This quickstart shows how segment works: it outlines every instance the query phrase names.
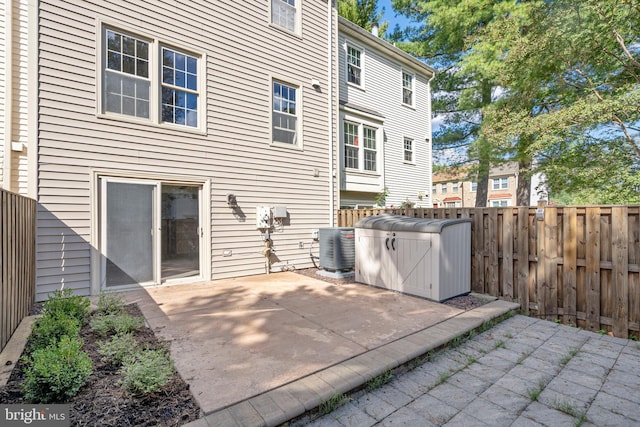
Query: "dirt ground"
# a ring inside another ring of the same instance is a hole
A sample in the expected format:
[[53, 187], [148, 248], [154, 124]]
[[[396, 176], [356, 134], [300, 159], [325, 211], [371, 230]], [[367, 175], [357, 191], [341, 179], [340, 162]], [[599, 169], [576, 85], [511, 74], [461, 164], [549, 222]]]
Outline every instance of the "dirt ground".
[[[201, 416], [200, 410], [187, 385], [176, 372], [162, 391], [144, 396], [133, 396], [126, 392], [118, 383], [120, 376], [116, 367], [102, 361], [98, 351], [97, 341], [103, 338], [93, 332], [87, 325], [81, 331], [80, 336], [84, 341], [83, 350], [87, 351], [93, 361], [93, 371], [88, 382], [70, 402], [71, 407], [70, 414], [71, 426], [156, 426], [160, 427], [179, 426], [197, 419]], [[0, 401], [4, 404], [16, 404], [29, 403], [24, 398], [20, 387], [23, 381], [22, 362], [17, 362], [7, 385], [0, 388]], [[140, 348], [161, 349], [164, 344], [157, 339], [151, 329], [145, 327], [134, 334]], [[137, 306], [131, 305], [127, 307], [131, 315], [142, 315]], [[28, 352], [28, 346], [23, 355]]]

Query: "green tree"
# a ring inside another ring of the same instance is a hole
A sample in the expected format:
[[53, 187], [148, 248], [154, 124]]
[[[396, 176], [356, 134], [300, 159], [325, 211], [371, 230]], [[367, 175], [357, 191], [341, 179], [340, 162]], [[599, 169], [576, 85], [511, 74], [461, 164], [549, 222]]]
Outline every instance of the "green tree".
[[[496, 75], [493, 63], [463, 65], [473, 46], [469, 42], [499, 16], [517, 8], [516, 2], [510, 1], [485, 0], [393, 0], [394, 10], [422, 24], [418, 27], [408, 29], [403, 32], [406, 42], [399, 44], [401, 48], [427, 61], [439, 71], [433, 82], [433, 112], [443, 120], [439, 130], [434, 132], [433, 147], [435, 152], [448, 153], [447, 163], [458, 165], [469, 163], [476, 164], [471, 173], [477, 181], [476, 207], [486, 206], [487, 200], [489, 170], [492, 164], [507, 160], [505, 153], [495, 150], [489, 139], [481, 132], [484, 119], [484, 109], [495, 101], [499, 88], [495, 80]], [[528, 205], [528, 191], [526, 198]]]
[[372, 23], [377, 22], [379, 26], [379, 36], [382, 38], [388, 26], [388, 22], [380, 22], [383, 16], [384, 8], [378, 13], [378, 4], [377, 0], [338, 0], [338, 14], [370, 32], [372, 28]]
[[485, 108], [481, 135], [503, 151], [518, 150], [539, 160], [539, 170], [546, 174], [551, 192], [561, 194], [564, 201], [583, 203], [640, 203], [640, 147], [638, 123], [640, 119], [640, 4], [635, 0], [549, 0], [519, 3], [518, 13], [506, 13], [498, 17], [469, 43], [470, 52], [463, 60], [462, 68], [468, 71], [490, 64], [494, 73], [493, 80], [505, 90], [500, 99]]

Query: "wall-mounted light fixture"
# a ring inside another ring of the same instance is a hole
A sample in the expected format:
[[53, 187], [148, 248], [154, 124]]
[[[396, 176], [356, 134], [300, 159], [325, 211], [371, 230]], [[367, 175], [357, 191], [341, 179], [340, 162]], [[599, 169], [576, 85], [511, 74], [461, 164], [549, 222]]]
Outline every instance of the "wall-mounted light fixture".
[[320, 87], [320, 83], [319, 80], [315, 79], [311, 79], [311, 84], [314, 88], [318, 89]]
[[235, 194], [229, 193], [226, 195], [227, 199], [227, 204], [231, 207], [236, 207], [237, 205], [237, 200]]

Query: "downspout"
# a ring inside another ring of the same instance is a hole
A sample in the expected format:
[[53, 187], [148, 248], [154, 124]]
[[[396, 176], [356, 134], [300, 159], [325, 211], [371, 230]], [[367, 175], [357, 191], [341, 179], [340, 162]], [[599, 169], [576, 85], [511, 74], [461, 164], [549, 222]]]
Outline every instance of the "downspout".
[[12, 85], [13, 79], [13, 0], [5, 0], [5, 89], [4, 132], [4, 150], [2, 187], [7, 190], [12, 191], [11, 181], [12, 175], [12, 147], [13, 125], [12, 121], [13, 111], [13, 89]]
[[329, 193], [330, 227], [334, 227], [335, 223], [335, 190], [334, 147], [333, 117], [334, 113], [333, 102], [333, 26], [333, 0], [329, 0], [327, 9], [328, 29], [327, 40], [328, 68], [327, 72], [328, 82], [328, 133], [330, 145], [329, 152]]

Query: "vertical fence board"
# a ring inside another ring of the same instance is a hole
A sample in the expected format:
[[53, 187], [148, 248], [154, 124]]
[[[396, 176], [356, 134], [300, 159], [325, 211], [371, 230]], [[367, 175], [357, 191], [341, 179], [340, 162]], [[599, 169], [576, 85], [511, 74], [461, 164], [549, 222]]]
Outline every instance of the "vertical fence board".
[[529, 314], [529, 235], [528, 219], [529, 217], [529, 208], [522, 207], [518, 209], [518, 241], [517, 245], [518, 257], [518, 299], [522, 309], [525, 314]]
[[600, 248], [600, 214], [598, 208], [587, 208], [586, 211], [586, 302], [586, 328], [592, 331], [596, 331], [600, 329]]
[[545, 311], [547, 307], [547, 297], [548, 277], [545, 270], [546, 266], [545, 226], [544, 220], [539, 220], [536, 216], [534, 225], [536, 232], [536, 285], [536, 297], [538, 308], [538, 313], [540, 317], [546, 318], [550, 314]]
[[485, 270], [487, 271], [487, 275], [489, 294], [493, 296], [500, 296], [499, 270], [498, 259], [498, 208], [490, 208], [488, 211], [488, 219], [485, 240], [487, 243], [485, 246], [485, 253], [488, 255], [487, 260], [487, 265], [485, 265]]
[[577, 216], [575, 208], [565, 208], [563, 219], [563, 236], [562, 240], [563, 248], [563, 301], [564, 315], [563, 319], [564, 323], [576, 325], [577, 299], [576, 290], [577, 268]]
[[484, 267], [484, 256], [483, 252], [484, 246], [484, 218], [483, 211], [479, 208], [475, 213], [474, 219], [472, 225], [472, 238], [475, 243], [473, 246], [474, 250], [473, 254], [472, 277], [472, 289], [474, 292], [483, 293], [485, 292]]
[[544, 260], [540, 259], [539, 263], [544, 262], [545, 281], [546, 285], [543, 289], [544, 294], [544, 299], [546, 318], [552, 320], [557, 318], [558, 299], [557, 298], [558, 289], [557, 276], [557, 243], [558, 237], [557, 214], [557, 209], [546, 207], [544, 217]]
[[514, 300], [514, 284], [513, 280], [514, 276], [513, 269], [513, 256], [514, 252], [513, 245], [513, 235], [514, 217], [512, 208], [509, 208], [504, 211], [502, 223], [502, 251], [503, 287], [502, 295], [509, 300]]
[[628, 338], [628, 258], [629, 260], [627, 234], [628, 230], [627, 207], [613, 207], [611, 220], [612, 228], [612, 260], [613, 266], [612, 270], [613, 290], [613, 332], [616, 337]]

